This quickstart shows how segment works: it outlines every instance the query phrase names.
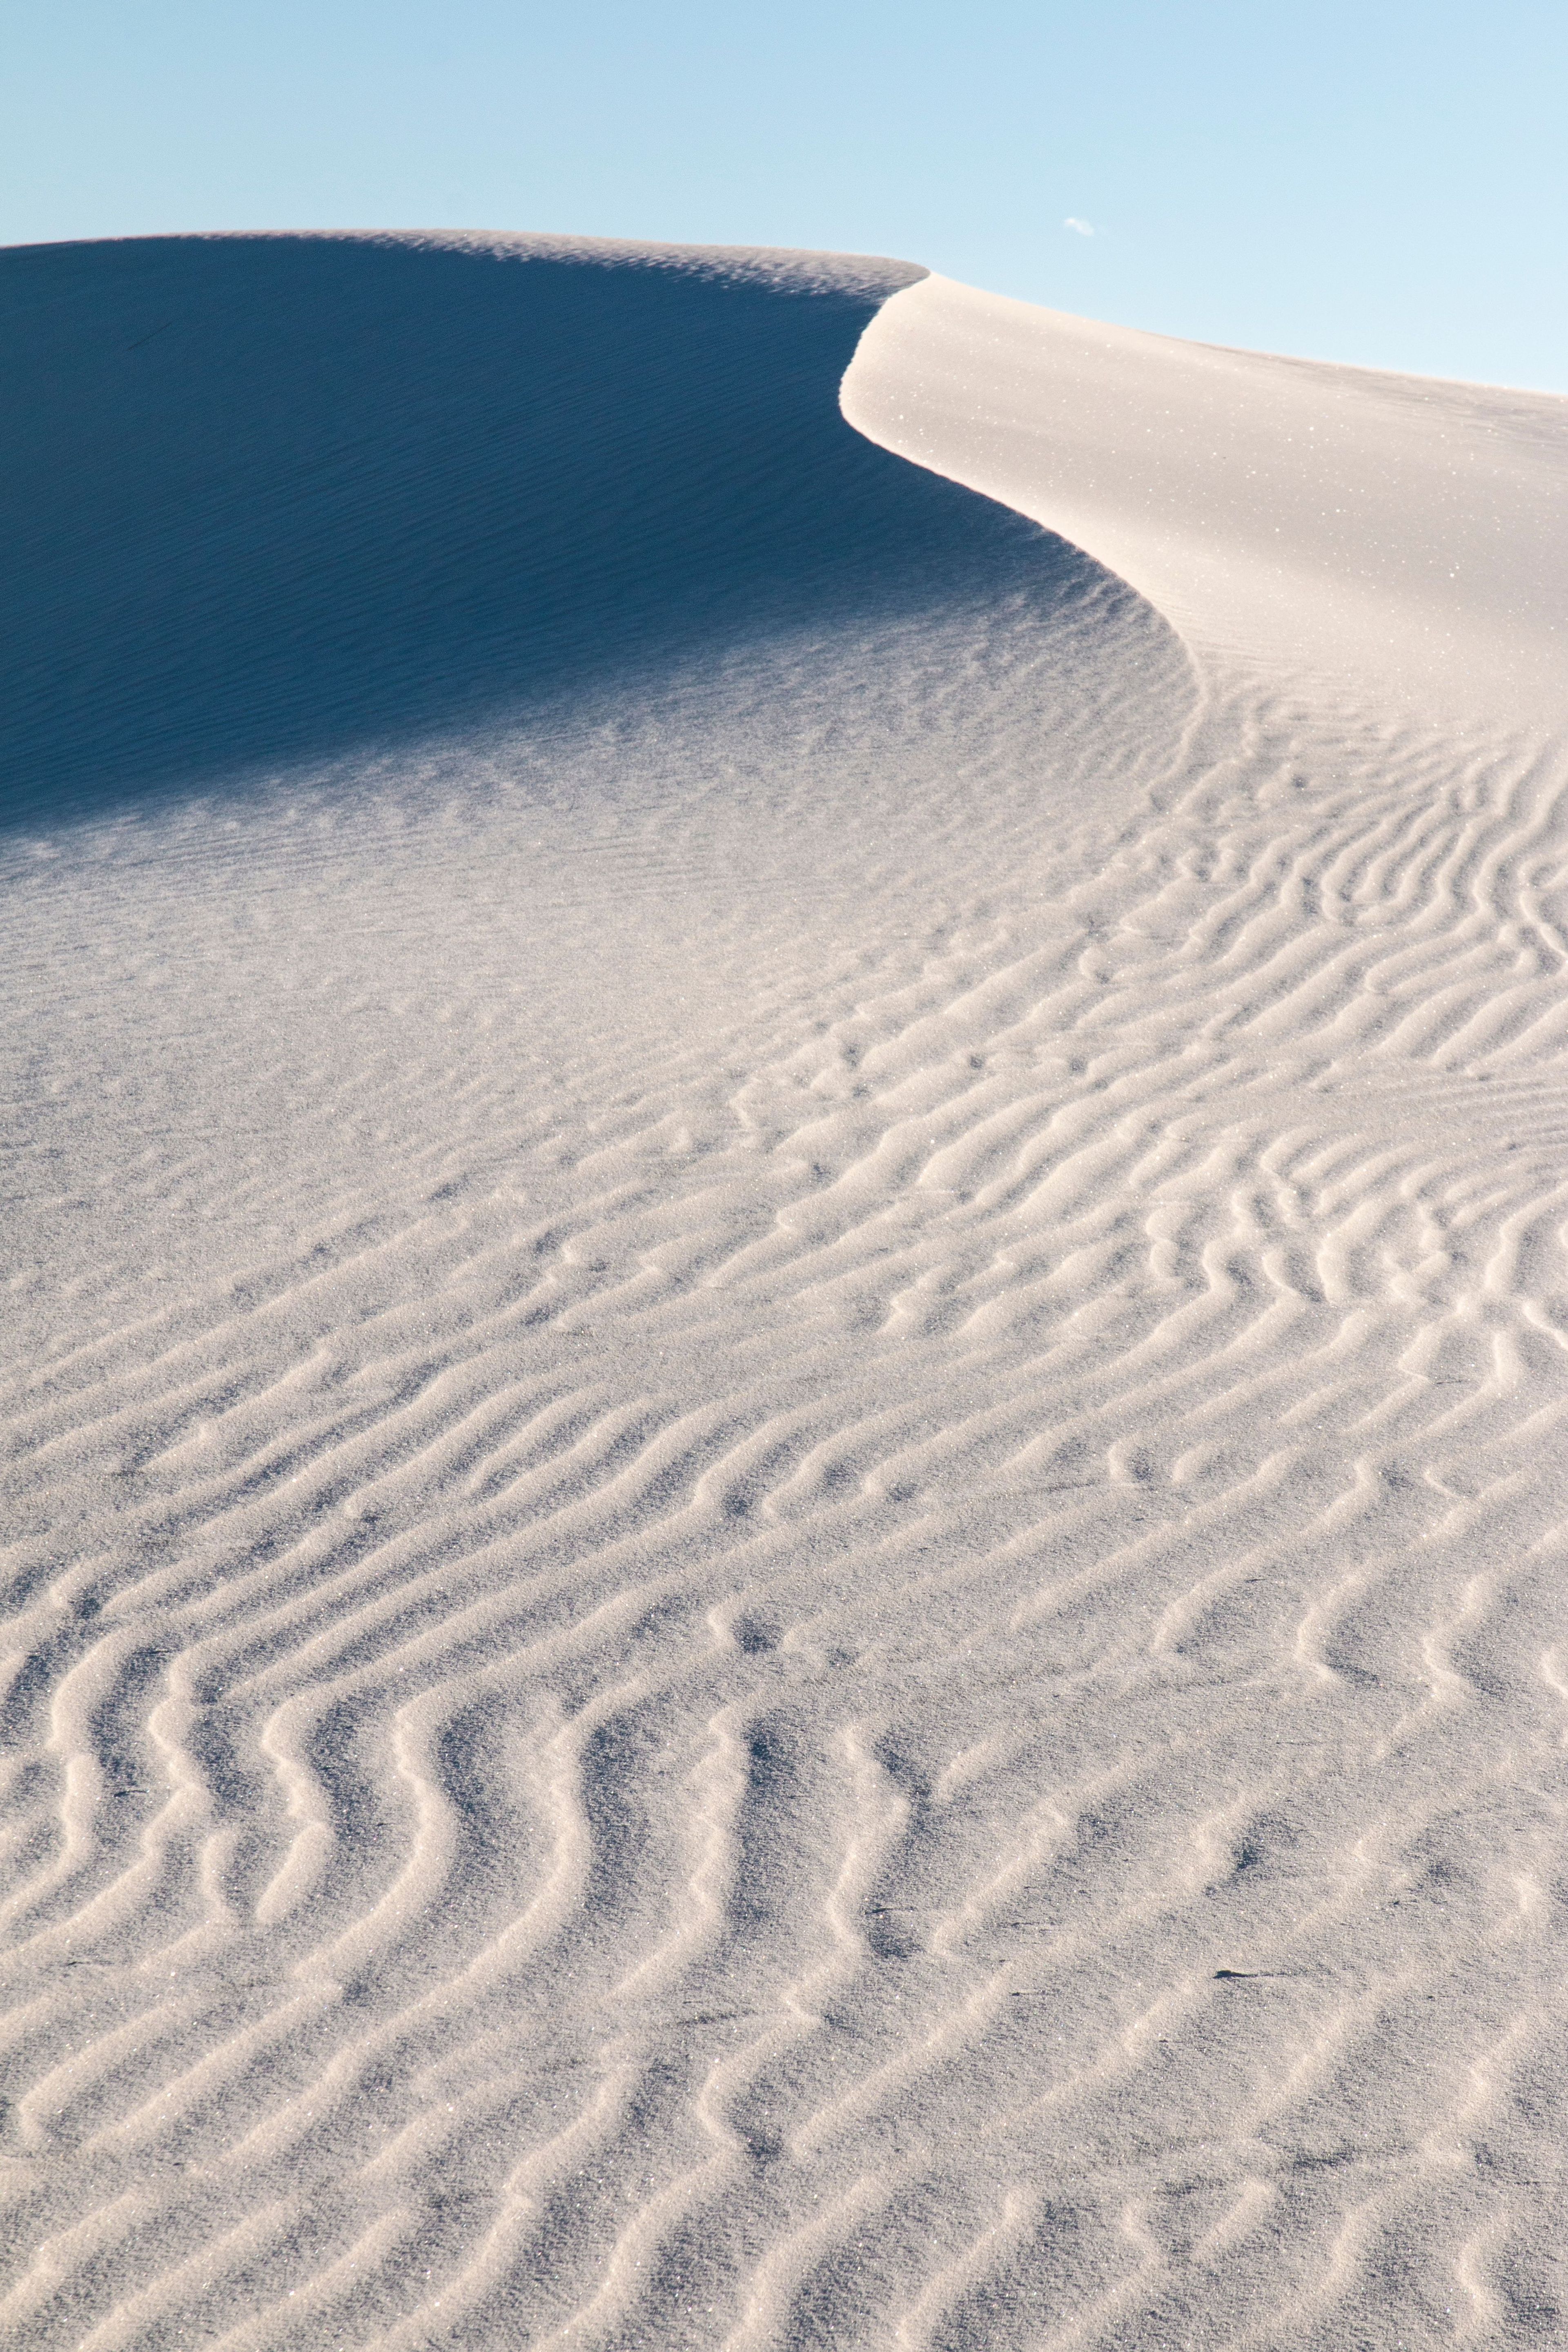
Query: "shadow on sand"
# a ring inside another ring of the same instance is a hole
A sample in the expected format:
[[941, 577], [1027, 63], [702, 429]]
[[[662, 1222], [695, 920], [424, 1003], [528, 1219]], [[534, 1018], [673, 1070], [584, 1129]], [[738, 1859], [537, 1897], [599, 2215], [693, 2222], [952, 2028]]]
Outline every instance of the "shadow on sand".
[[1052, 606], [1107, 575], [1032, 523], [869, 445], [841, 419], [837, 391], [862, 329], [888, 294], [920, 274], [906, 266], [530, 243], [292, 236], [153, 239], [14, 249], [0, 256], [0, 305], [9, 357], [0, 404], [5, 554], [0, 593], [1, 824], [125, 806], [531, 708], [610, 682], [630, 684], [695, 650], [1018, 595]]

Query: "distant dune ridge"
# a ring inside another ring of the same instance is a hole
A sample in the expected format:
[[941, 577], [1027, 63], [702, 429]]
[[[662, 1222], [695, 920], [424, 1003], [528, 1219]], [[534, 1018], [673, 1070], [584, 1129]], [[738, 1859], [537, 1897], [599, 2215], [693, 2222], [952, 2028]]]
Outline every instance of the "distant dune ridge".
[[1057, 316], [879, 259], [440, 234], [152, 239], [4, 252], [0, 858], [6, 933], [7, 1287], [1, 2338], [37, 2347], [884, 2348], [1555, 2346], [1564, 2339], [1568, 1564], [1568, 411], [1561, 400], [1195, 347]]

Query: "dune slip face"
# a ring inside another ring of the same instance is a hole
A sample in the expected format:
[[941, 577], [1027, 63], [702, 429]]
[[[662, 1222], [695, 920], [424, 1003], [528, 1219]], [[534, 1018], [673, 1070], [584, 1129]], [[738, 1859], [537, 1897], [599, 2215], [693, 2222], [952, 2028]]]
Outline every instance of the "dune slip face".
[[37, 2347], [899, 2347], [1552, 2346], [1563, 2340], [1568, 1271], [1568, 794], [1563, 403], [1192, 347], [1067, 320], [874, 259], [439, 234], [153, 239], [0, 253], [5, 521], [0, 677], [7, 1139], [0, 2336]]

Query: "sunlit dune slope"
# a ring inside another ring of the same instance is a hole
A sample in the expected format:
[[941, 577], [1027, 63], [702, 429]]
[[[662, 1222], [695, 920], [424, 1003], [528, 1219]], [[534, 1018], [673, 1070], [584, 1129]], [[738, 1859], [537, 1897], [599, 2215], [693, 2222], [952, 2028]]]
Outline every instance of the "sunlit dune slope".
[[860, 348], [845, 393], [846, 414], [883, 444], [1033, 516], [1094, 552], [1205, 649], [1368, 691], [1404, 713], [1559, 719], [1568, 703], [1568, 424], [1563, 399], [1215, 348], [1083, 320], [931, 277], [885, 310]]

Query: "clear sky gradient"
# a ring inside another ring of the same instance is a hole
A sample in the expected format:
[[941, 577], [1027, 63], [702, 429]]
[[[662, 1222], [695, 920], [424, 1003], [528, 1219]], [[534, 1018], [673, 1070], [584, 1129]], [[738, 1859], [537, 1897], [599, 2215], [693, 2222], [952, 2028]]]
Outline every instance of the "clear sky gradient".
[[1562, 0], [1289, 5], [1088, 0], [1080, 6], [809, 0], [774, 8], [682, 0], [519, 5], [498, 0], [285, 0], [239, 8], [196, 0], [59, 0], [12, 14], [0, 99], [0, 242], [197, 229], [454, 226], [874, 251], [909, 257], [984, 287], [1072, 311], [1201, 340], [1568, 392], [1568, 11]]

